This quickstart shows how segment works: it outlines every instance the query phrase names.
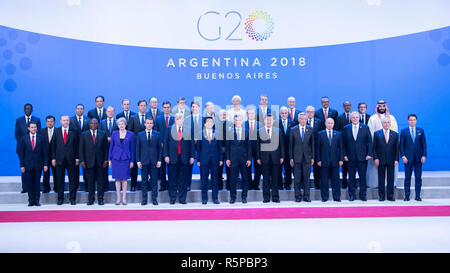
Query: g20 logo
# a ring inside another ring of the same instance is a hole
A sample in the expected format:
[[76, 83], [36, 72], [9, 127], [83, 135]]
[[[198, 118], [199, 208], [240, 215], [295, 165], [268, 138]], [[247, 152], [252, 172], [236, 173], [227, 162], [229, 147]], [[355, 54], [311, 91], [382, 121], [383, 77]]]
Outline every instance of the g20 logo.
[[[240, 13], [236, 11], [229, 11], [220, 19], [221, 14], [216, 11], [208, 11], [199, 17], [197, 21], [197, 31], [201, 38], [208, 41], [216, 41], [222, 39], [233, 41], [237, 41], [242, 40], [242, 38], [237, 31], [241, 25], [242, 17]], [[257, 11], [248, 15], [244, 23], [244, 29], [249, 38], [256, 41], [263, 41], [268, 39], [272, 35], [274, 28], [274, 23], [272, 17], [267, 12], [261, 11]], [[201, 25], [201, 22], [210, 19], [216, 19], [214, 20], [224, 19], [224, 22], [229, 24], [232, 23], [233, 25], [230, 31], [222, 36], [222, 26], [218, 22], [216, 27], [210, 25], [207, 27], [217, 29], [217, 33], [213, 35], [210, 33], [206, 34], [204, 29]]]

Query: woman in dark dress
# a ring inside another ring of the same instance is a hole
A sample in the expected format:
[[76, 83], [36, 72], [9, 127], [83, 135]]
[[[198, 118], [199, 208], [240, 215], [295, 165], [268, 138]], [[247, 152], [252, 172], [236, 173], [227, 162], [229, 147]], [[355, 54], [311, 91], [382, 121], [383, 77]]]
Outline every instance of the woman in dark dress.
[[126, 206], [127, 179], [131, 178], [130, 177], [130, 169], [133, 168], [134, 162], [135, 153], [134, 134], [130, 131], [126, 130], [127, 122], [125, 118], [121, 118], [117, 120], [117, 125], [119, 130], [112, 132], [109, 153], [109, 165], [112, 169], [112, 178], [115, 179], [116, 193], [116, 205], [120, 205], [120, 189], [122, 185], [122, 204]]

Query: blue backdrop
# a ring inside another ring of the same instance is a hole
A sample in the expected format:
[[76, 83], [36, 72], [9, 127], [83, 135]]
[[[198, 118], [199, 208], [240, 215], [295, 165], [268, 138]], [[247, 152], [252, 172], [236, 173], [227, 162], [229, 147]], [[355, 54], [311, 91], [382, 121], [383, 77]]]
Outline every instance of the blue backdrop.
[[[45, 116], [51, 114], [58, 118], [62, 114], [74, 115], [76, 103], [84, 103], [87, 110], [95, 107], [94, 99], [95, 95], [105, 95], [105, 106], [113, 105], [119, 113], [122, 98], [129, 98], [132, 102], [133, 112], [137, 110], [136, 102], [142, 98], [148, 100], [152, 96], [158, 97], [159, 101], [169, 100], [175, 103], [178, 96], [185, 96], [189, 103], [194, 97], [202, 97], [203, 104], [210, 100], [225, 108], [230, 102], [233, 95], [240, 94], [244, 105], [258, 103], [258, 96], [262, 93], [269, 94], [269, 104], [285, 105], [288, 96], [297, 97], [297, 108], [303, 109], [308, 105], [320, 106], [320, 96], [330, 96], [331, 106], [341, 112], [343, 100], [350, 100], [354, 111], [357, 107], [357, 102], [366, 101], [370, 115], [374, 112], [376, 100], [385, 99], [400, 128], [407, 127], [407, 115], [413, 111], [419, 116], [418, 126], [424, 128], [427, 136], [429, 156], [423, 170], [450, 170], [450, 154], [448, 113], [447, 109], [450, 96], [450, 27], [392, 38], [347, 44], [328, 46], [270, 50], [190, 50], [149, 48], [95, 43], [38, 34], [0, 26], [0, 87], [2, 116], [0, 128], [3, 133], [0, 137], [0, 175], [18, 175], [20, 171], [15, 150], [14, 127], [16, 118], [23, 115], [23, 104], [32, 103], [34, 107], [34, 115], [39, 117], [45, 127]], [[239, 73], [239, 79], [198, 79], [197, 73]], [[224, 57], [249, 59], [249, 66], [224, 66]], [[269, 74], [269, 79], [246, 79], [246, 74], [261, 73]], [[188, 66], [190, 58], [197, 58], [200, 64], [196, 67]], [[212, 58], [221, 59], [221, 67], [212, 66]], [[185, 67], [178, 67], [179, 58], [187, 59]], [[208, 58], [208, 67], [200, 66], [201, 58]], [[304, 58], [304, 65], [299, 65], [299, 58]], [[252, 66], [256, 57], [260, 65]], [[168, 65], [171, 58], [176, 66]], [[296, 61], [294, 66], [291, 57]]]

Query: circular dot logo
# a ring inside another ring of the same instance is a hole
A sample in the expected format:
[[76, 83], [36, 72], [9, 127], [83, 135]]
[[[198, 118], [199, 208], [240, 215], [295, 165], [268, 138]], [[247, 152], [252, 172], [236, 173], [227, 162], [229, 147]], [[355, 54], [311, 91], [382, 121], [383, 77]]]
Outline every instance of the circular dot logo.
[[[246, 18], [245, 27], [245, 31], [252, 40], [259, 41], [267, 40], [273, 32], [274, 28], [274, 23], [272, 17], [266, 12], [261, 11], [257, 11], [252, 13]], [[261, 28], [265, 29], [262, 31], [256, 31], [257, 28], [256, 27], [257, 22], [263, 22]]]

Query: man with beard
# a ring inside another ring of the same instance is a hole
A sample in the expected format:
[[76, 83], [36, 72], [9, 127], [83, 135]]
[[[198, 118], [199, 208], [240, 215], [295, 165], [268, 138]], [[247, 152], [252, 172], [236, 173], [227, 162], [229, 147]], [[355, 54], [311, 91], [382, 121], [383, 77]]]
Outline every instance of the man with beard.
[[[368, 122], [368, 126], [373, 140], [374, 132], [382, 129], [382, 122], [383, 118], [388, 117], [391, 122], [390, 130], [392, 130], [398, 133], [398, 126], [395, 117], [389, 113], [389, 110], [385, 101], [380, 99], [377, 103], [376, 112], [375, 114], [371, 116]], [[374, 160], [370, 159], [368, 164], [367, 175], [367, 186], [371, 188], [376, 188], [378, 185], [378, 167], [374, 164]], [[395, 186], [397, 182], [398, 172], [398, 166], [399, 165], [395, 166], [394, 181]]]

